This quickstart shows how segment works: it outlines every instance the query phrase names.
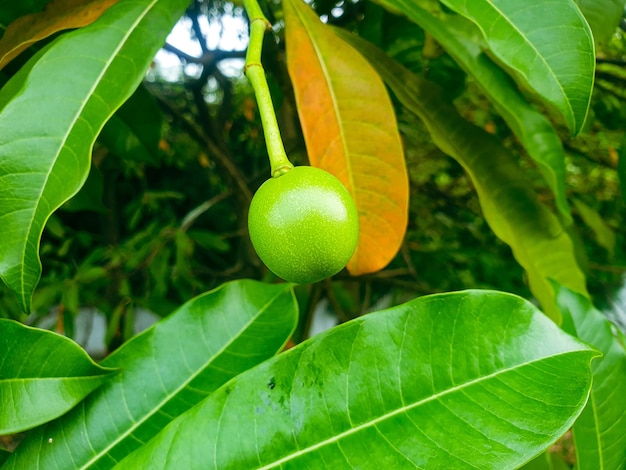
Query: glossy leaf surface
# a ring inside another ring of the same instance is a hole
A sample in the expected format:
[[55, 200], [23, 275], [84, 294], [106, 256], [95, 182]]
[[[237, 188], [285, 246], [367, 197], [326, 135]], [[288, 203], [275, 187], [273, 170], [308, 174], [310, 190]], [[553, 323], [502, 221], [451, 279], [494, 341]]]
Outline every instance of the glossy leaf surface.
[[557, 287], [557, 300], [565, 316], [564, 329], [570, 327], [577, 336], [597, 348], [604, 355], [592, 362], [593, 384], [588, 403], [573, 427], [578, 469], [621, 469], [626, 467], [626, 351], [613, 331], [613, 327], [603, 314], [594, 308], [587, 298], [561, 287]]
[[440, 88], [407, 70], [367, 42], [346, 34], [345, 38], [355, 43], [374, 65], [403, 105], [422, 119], [437, 146], [460, 163], [470, 175], [477, 191], [485, 218], [496, 235], [510, 246], [516, 259], [526, 269], [531, 290], [541, 303], [545, 312], [555, 319], [559, 320], [559, 313], [555, 306], [554, 291], [549, 279], [554, 279], [578, 292], [586, 293], [585, 278], [576, 261], [573, 244], [556, 217], [549, 209], [539, 202], [530, 182], [526, 180], [513, 156], [492, 136], [461, 118], [453, 107], [443, 96]]
[[302, 125], [310, 163], [335, 175], [351, 193], [359, 213], [359, 240], [355, 253], [347, 266], [350, 273], [356, 275], [377, 271], [385, 267], [397, 253], [406, 231], [408, 212], [408, 180], [400, 138], [397, 129], [395, 114], [383, 83], [368, 62], [348, 44], [334, 34], [302, 0], [285, 0], [284, 5], [286, 29], [287, 64], [294, 88], [300, 121]]
[[595, 52], [591, 31], [583, 16], [573, 0], [528, 0], [521, 2], [517, 0], [442, 0], [445, 5], [474, 22], [480, 29], [492, 53], [511, 70], [515, 77], [560, 112], [572, 133], [576, 134], [581, 130], [587, 115], [594, 80]]
[[62, 30], [86, 26], [96, 20], [105, 10], [119, 0], [93, 0], [85, 2], [84, 0], [54, 0], [47, 4], [44, 11], [31, 14], [17, 19], [8, 26], [0, 41], [0, 69], [32, 44]]
[[114, 370], [101, 367], [94, 363], [81, 347], [66, 337], [49, 331], [28, 327], [11, 320], [0, 319], [0, 409], [0, 435], [16, 433], [47, 422], [67, 412], [90, 393], [109, 379]]
[[[122, 372], [61, 419], [36, 430], [18, 448], [6, 464], [6, 469], [43, 468], [48, 469], [109, 468], [131, 451], [147, 441], [172, 419], [190, 408], [234, 376], [272, 356], [282, 349], [294, 330], [297, 320], [297, 305], [289, 284], [267, 285], [255, 281], [243, 280], [226, 284], [215, 290], [191, 300], [170, 316], [131, 340], [103, 361], [104, 365], [121, 368]], [[53, 440], [53, 445], [48, 445], [49, 438]]]
[[52, 212], [78, 191], [88, 174], [91, 146], [104, 123], [138, 86], [154, 55], [189, 3], [185, 0], [120, 0], [91, 25], [64, 35], [40, 52], [0, 90], [0, 240], [0, 277], [17, 295], [24, 310], [29, 311], [31, 295], [42, 271], [37, 250], [44, 224]]
[[457, 15], [436, 15], [421, 8], [416, 4], [408, 4], [398, 0], [378, 0], [381, 4], [395, 8], [401, 8], [405, 15], [424, 29], [449, 53], [470, 77], [471, 75], [525, 148], [528, 153], [538, 164], [544, 178], [554, 193], [557, 207], [567, 225], [571, 224], [571, 216], [565, 192], [565, 155], [560, 138], [549, 120], [527, 101], [511, 78], [485, 54], [480, 46], [480, 31], [469, 21]]
[[514, 468], [533, 457], [564, 433], [584, 406], [590, 385], [589, 361], [597, 353], [574, 338], [566, 335], [532, 305], [513, 295], [486, 291], [470, 291], [424, 297], [388, 310], [373, 313], [324, 332], [232, 380], [193, 409], [170, 424], [150, 442], [115, 468], [187, 469], [298, 468]]

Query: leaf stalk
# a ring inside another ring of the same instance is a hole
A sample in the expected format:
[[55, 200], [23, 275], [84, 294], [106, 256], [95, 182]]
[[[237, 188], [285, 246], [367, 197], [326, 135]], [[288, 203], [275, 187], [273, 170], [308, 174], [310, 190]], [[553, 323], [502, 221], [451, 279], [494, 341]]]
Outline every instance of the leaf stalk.
[[244, 7], [249, 17], [250, 23], [250, 39], [244, 67], [244, 71], [253, 88], [257, 102], [263, 127], [266, 145], [270, 162], [272, 177], [278, 177], [293, 168], [293, 164], [289, 161], [284, 148], [271, 96], [263, 67], [261, 61], [261, 55], [264, 35], [271, 25], [262, 12], [257, 0], [244, 0]]

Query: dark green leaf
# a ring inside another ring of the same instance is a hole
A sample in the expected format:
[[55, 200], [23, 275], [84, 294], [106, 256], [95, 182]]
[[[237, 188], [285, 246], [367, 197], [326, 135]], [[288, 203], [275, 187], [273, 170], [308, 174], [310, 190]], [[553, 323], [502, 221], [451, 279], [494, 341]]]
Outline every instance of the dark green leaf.
[[161, 136], [162, 114], [154, 98], [144, 87], [140, 86], [134, 93], [105, 125], [98, 138], [111, 152], [124, 159], [155, 164], [158, 162], [158, 147]]
[[43, 10], [46, 5], [51, 0], [19, 0], [21, 1], [3, 0], [0, 5], [0, 31], [4, 30], [8, 24], [17, 18]]
[[592, 363], [593, 385], [588, 403], [573, 427], [578, 469], [622, 469], [626, 467], [626, 351], [616, 335], [610, 322], [600, 312], [596, 310], [588, 299], [561, 286], [556, 286], [558, 303], [565, 317], [573, 328], [578, 337], [596, 347], [604, 355]]
[[0, 449], [0, 465], [1, 465], [9, 458], [11, 454], [10, 452], [3, 449]]
[[586, 225], [592, 230], [599, 245], [606, 249], [610, 256], [613, 256], [616, 240], [616, 235], [614, 230], [608, 225], [597, 211], [587, 205], [579, 199], [572, 199], [576, 210]]
[[511, 70], [515, 78], [539, 95], [562, 114], [572, 133], [577, 134], [582, 128], [587, 115], [594, 80], [595, 52], [591, 30], [577, 6], [572, 0], [555, 1], [547, 5], [545, 0], [526, 0], [522, 2], [509, 0], [443, 0], [444, 4], [474, 22], [480, 29], [492, 53]]
[[[62, 210], [70, 212], [82, 211], [86, 210], [104, 213], [108, 211], [103, 202], [104, 186], [104, 179], [102, 174], [98, 168], [92, 165], [90, 169], [89, 174], [84, 184], [78, 193], [62, 205]], [[48, 227], [52, 217], [47, 222], [46, 227]]]
[[586, 403], [591, 379], [589, 364], [596, 351], [565, 333], [528, 302], [512, 295], [486, 291], [467, 291], [419, 298], [402, 306], [368, 315], [324, 332], [230, 381], [199, 405], [177, 419], [142, 448], [118, 464], [117, 468], [184, 469], [319, 468], [468, 468], [495, 469], [516, 468], [552, 444], [571, 425]]
[[[571, 224], [571, 217], [565, 193], [565, 154], [559, 137], [548, 119], [544, 116], [527, 101], [507, 74], [499, 67], [482, 51], [478, 37], [481, 33], [471, 22], [457, 15], [451, 16], [442, 14], [438, 17], [416, 5], [406, 4], [403, 11], [411, 20], [418, 24], [436, 39], [465, 71], [472, 76], [531, 156], [538, 164], [544, 178], [554, 193], [557, 206], [567, 225]], [[402, 4], [402, 0], [377, 0], [382, 4], [399, 8]]]
[[[7, 469], [44, 468], [48, 470], [74, 468], [108, 468], [152, 437], [171, 420], [193, 406], [234, 376], [272, 356], [282, 348], [294, 330], [297, 320], [297, 305], [289, 284], [269, 285], [247, 279], [226, 284], [183, 305], [178, 311], [131, 340], [103, 361], [103, 365], [122, 368], [122, 372], [64, 417], [37, 430], [21, 444], [6, 464]], [[51, 437], [55, 445], [45, 444]]]
[[79, 269], [74, 279], [75, 281], [80, 283], [87, 284], [94, 282], [107, 277], [108, 272], [105, 268], [96, 266], [90, 266]]
[[553, 470], [552, 468], [550, 456], [549, 452], [544, 452], [529, 462], [527, 462], [520, 470]]
[[214, 250], [220, 252], [225, 252], [229, 250], [230, 246], [224, 239], [224, 237], [212, 232], [204, 230], [189, 230], [188, 235], [190, 239], [204, 248], [208, 250]]
[[0, 240], [0, 277], [17, 295], [23, 309], [29, 311], [32, 293], [42, 271], [37, 251], [42, 230], [50, 214], [79, 190], [88, 174], [91, 146], [104, 123], [138, 86], [155, 53], [162, 45], [173, 25], [188, 5], [188, 0], [120, 0], [91, 25], [61, 36], [31, 59], [0, 91], [0, 209]]
[[623, 0], [575, 0], [584, 15], [592, 30], [595, 42], [599, 44], [605, 43], [615, 32], [624, 12], [624, 4]]
[[570, 466], [566, 464], [561, 455], [553, 453], [548, 450], [538, 456], [534, 459], [523, 466], [520, 470], [570, 470]]
[[70, 410], [87, 395], [107, 381], [114, 370], [101, 367], [94, 363], [83, 349], [68, 338], [49, 331], [28, 327], [10, 320], [0, 319], [0, 409], [0, 435], [15, 433], [32, 428], [58, 417]]
[[621, 142], [621, 145], [619, 151], [618, 167], [617, 169], [620, 182], [620, 187], [622, 198], [626, 203], [626, 134]]
[[555, 279], [580, 293], [586, 293], [585, 278], [577, 263], [572, 242], [559, 221], [547, 207], [539, 202], [530, 182], [524, 177], [515, 158], [492, 136], [461, 118], [453, 106], [448, 103], [439, 87], [408, 71], [372, 45], [350, 34], [340, 33], [346, 40], [352, 41], [372, 63], [403, 105], [422, 119], [437, 146], [460, 163], [470, 175], [479, 197], [485, 218], [496, 235], [510, 246], [516, 259], [526, 269], [531, 290], [540, 302], [545, 312], [557, 321], [561, 315], [555, 305], [554, 291], [549, 279]]

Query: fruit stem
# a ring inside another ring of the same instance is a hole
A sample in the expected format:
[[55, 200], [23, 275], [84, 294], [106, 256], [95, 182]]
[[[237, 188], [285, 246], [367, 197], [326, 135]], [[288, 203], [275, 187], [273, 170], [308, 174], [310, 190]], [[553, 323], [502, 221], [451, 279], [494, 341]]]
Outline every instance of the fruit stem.
[[277, 177], [289, 171], [293, 166], [287, 157], [282, 140], [265, 73], [261, 61], [261, 54], [265, 32], [272, 27], [262, 12], [257, 0], [244, 0], [244, 7], [250, 20], [250, 36], [248, 49], [245, 62], [244, 71], [253, 88], [258, 105], [271, 167], [271, 177]]

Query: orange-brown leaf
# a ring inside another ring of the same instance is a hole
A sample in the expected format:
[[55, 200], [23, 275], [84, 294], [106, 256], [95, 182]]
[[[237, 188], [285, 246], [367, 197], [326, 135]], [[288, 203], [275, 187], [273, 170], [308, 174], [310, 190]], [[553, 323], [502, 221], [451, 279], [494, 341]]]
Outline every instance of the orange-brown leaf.
[[402, 146], [392, 105], [383, 83], [371, 65], [350, 45], [337, 36], [330, 27], [322, 23], [314, 12], [301, 0], [285, 0], [283, 4], [286, 24], [287, 63], [294, 90], [310, 163], [335, 175], [346, 187], [353, 197], [359, 213], [360, 234], [356, 252], [348, 264], [349, 273], [356, 275], [377, 271], [385, 267], [397, 253], [405, 234], [408, 214], [408, 180]]
[[44, 11], [27, 15], [19, 18], [10, 23], [0, 41], [0, 69], [34, 43], [62, 30], [86, 26], [100, 17], [103, 12], [119, 0], [94, 0], [90, 1], [80, 0], [53, 0], [46, 7]]

